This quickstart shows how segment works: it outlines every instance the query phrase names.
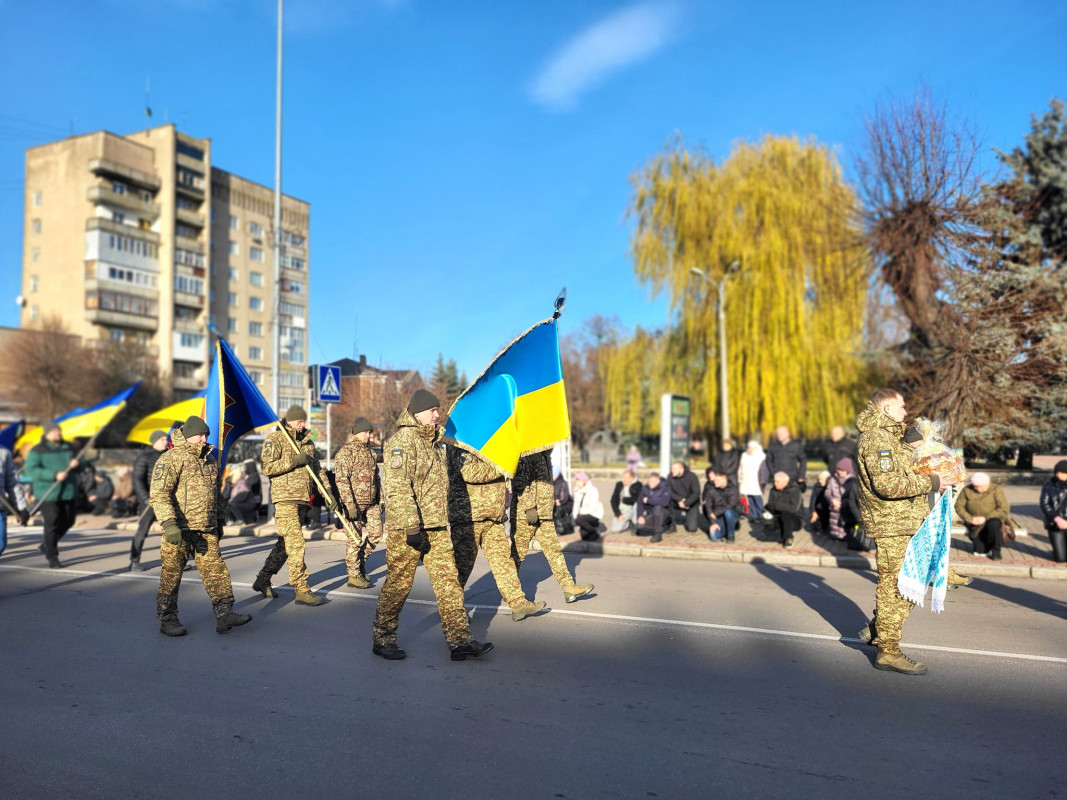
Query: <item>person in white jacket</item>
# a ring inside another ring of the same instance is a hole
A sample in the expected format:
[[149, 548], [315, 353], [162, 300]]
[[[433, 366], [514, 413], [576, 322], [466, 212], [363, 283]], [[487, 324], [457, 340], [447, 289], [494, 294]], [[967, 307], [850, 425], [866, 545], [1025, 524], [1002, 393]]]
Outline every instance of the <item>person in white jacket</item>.
[[597, 488], [590, 481], [588, 474], [584, 472], [577, 472], [574, 477], [574, 488], [573, 492], [574, 506], [573, 512], [575, 521], [579, 528], [581, 538], [586, 541], [597, 541], [600, 537], [599, 530], [600, 522], [604, 512]]
[[756, 519], [760, 517], [764, 509], [763, 496], [763, 488], [768, 479], [765, 454], [759, 442], [753, 440], [748, 442], [746, 450], [740, 457], [739, 478], [739, 493], [747, 499], [749, 519]]

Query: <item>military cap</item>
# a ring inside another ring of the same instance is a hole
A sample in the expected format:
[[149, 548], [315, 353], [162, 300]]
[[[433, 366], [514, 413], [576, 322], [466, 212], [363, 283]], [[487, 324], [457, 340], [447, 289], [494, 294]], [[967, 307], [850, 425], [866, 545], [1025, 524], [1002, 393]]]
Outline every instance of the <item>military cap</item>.
[[210, 434], [210, 429], [204, 420], [194, 415], [189, 417], [181, 427], [182, 434], [187, 438], [202, 434]]
[[285, 421], [290, 422], [302, 420], [307, 420], [307, 413], [303, 407], [294, 404], [289, 407], [285, 413], [284, 418]]
[[413, 393], [408, 404], [407, 409], [412, 415], [440, 406], [440, 402], [436, 396], [426, 389], [420, 388]]
[[351, 431], [354, 435], [365, 431], [373, 431], [373, 424], [366, 418], [361, 416], [356, 418], [353, 422]]

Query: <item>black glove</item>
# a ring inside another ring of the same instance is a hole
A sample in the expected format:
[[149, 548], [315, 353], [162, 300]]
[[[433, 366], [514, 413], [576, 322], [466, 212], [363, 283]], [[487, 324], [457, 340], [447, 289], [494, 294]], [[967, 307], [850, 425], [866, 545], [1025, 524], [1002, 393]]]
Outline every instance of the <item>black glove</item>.
[[29, 517], [29, 513], [27, 509], [23, 508], [19, 510], [19, 514], [20, 524], [24, 527], [28, 526]]
[[528, 508], [525, 512], [525, 520], [530, 526], [537, 527], [540, 523], [540, 519], [536, 508]]
[[807, 487], [805, 479], [798, 479], [797, 483], [798, 487], [802, 493], [807, 492]]
[[308, 459], [307, 455], [303, 452], [299, 452], [294, 455], [294, 465], [297, 467], [303, 467], [308, 463]]
[[177, 545], [183, 540], [183, 534], [180, 528], [176, 522], [172, 520], [167, 522], [163, 523], [163, 538], [166, 543], [173, 545]]
[[428, 553], [430, 549], [430, 545], [428, 536], [425, 530], [421, 528], [413, 528], [405, 530], [406, 540], [408, 545], [422, 554]]

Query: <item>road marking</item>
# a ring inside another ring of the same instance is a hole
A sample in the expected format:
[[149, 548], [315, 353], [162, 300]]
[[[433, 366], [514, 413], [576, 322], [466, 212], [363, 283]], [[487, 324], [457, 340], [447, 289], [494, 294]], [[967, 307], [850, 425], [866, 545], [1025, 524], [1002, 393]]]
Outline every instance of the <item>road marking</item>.
[[[626, 615], [552, 608], [549, 615], [565, 615], [594, 620], [725, 631], [841, 643], [862, 643], [859, 638], [717, 623]], [[994, 651], [912, 643], [904, 643], [908, 648], [967, 655], [1063, 664], [1067, 664], [1067, 658], [1001, 651]], [[46, 573], [52, 576], [74, 575], [110, 579], [136, 579], [158, 581], [158, 574], [122, 572], [118, 573], [81, 570], [66, 568], [60, 573], [48, 568], [7, 564], [0, 564], [0, 569]], [[324, 593], [332, 600], [377, 600], [377, 594], [358, 594], [332, 590]], [[465, 608], [475, 611], [491, 611], [500, 615], [511, 613], [510, 608], [504, 605], [465, 604]], [[436, 608], [436, 601], [410, 598], [405, 603]], [[203, 583], [197, 576], [183, 576], [183, 582]], [[232, 582], [232, 586], [251, 589], [251, 583]], [[276, 591], [292, 592], [292, 586], [274, 587]]]

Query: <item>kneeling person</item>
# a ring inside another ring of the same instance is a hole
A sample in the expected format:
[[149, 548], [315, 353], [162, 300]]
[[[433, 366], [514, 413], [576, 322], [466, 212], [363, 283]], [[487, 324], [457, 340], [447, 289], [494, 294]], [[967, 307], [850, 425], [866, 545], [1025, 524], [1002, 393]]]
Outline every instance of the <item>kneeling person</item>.
[[251, 615], [233, 612], [234, 600], [229, 572], [219, 549], [219, 534], [225, 521], [225, 513], [218, 482], [218, 466], [213, 447], [206, 442], [210, 429], [200, 417], [190, 416], [180, 430], [172, 432], [173, 448], [162, 455], [155, 464], [151, 486], [150, 504], [164, 531], [160, 547], [161, 557], [160, 587], [157, 596], [157, 611], [161, 633], [170, 636], [181, 636], [188, 633], [178, 620], [177, 597], [183, 570], [192, 553], [205, 588], [212, 601], [218, 634], [251, 621]]

